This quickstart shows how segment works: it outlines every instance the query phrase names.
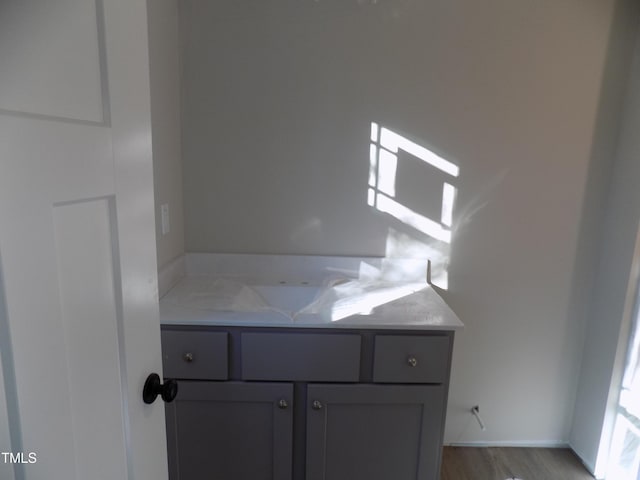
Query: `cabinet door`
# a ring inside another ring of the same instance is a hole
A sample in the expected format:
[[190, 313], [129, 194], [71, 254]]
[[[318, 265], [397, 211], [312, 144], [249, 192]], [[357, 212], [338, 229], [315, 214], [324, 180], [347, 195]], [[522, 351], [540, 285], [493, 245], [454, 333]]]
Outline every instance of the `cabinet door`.
[[291, 480], [292, 462], [292, 434], [293, 384], [279, 383], [206, 382], [180, 381], [178, 396], [174, 403], [167, 405], [167, 424], [170, 480]]
[[307, 471], [306, 480], [438, 480], [441, 455], [444, 397], [443, 385], [310, 385], [308, 389], [307, 436]]

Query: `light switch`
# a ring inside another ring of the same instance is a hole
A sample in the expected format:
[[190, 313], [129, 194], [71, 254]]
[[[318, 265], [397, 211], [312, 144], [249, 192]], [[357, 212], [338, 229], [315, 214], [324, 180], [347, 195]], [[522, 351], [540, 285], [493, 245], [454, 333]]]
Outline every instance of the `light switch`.
[[168, 234], [170, 230], [169, 211], [169, 205], [167, 204], [162, 204], [160, 208], [161, 208], [161, 229], [162, 235], [164, 235]]

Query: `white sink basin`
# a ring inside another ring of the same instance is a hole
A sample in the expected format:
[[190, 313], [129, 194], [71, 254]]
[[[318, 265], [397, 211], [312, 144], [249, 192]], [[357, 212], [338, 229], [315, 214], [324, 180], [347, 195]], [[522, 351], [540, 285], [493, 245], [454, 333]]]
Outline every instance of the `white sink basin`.
[[299, 311], [313, 302], [325, 287], [305, 285], [293, 285], [285, 284], [283, 285], [253, 285], [250, 287], [258, 293], [265, 301], [268, 306], [276, 310], [287, 313], [292, 316]]

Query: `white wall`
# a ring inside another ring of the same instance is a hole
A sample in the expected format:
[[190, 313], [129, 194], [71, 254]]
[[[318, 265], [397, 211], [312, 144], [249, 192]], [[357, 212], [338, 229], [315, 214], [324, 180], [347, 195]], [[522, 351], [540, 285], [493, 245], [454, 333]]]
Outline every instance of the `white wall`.
[[[602, 108], [599, 101], [614, 22], [616, 0], [543, 0], [531, 2], [453, 0], [428, 3], [408, 0], [349, 1], [279, 0], [267, 2], [185, 0], [180, 2], [183, 74], [183, 141], [186, 250], [194, 252], [412, 256], [438, 253], [441, 266], [449, 264], [449, 289], [445, 297], [467, 326], [456, 338], [446, 440], [455, 443], [555, 444], [568, 441], [583, 338], [580, 304], [592, 273], [591, 259], [580, 251], [579, 234], [593, 232], [600, 213], [582, 211], [586, 200], [601, 197], [608, 179], [606, 167], [594, 178], [587, 177], [595, 146], [607, 150], [609, 143], [593, 138]], [[444, 179], [457, 187], [453, 242], [450, 247], [368, 204], [370, 124], [374, 121], [441, 155], [461, 170], [453, 179], [411, 157], [401, 153], [395, 185], [397, 201], [425, 217], [439, 219]], [[480, 432], [468, 411], [478, 403], [489, 430]], [[575, 274], [583, 272], [587, 279], [573, 290]], [[612, 77], [621, 79], [624, 69], [619, 66]], [[586, 195], [587, 185], [595, 187], [596, 195]]]
[[640, 189], [637, 184], [640, 177], [640, 140], [637, 135], [640, 123], [640, 41], [634, 52], [633, 65], [625, 102], [625, 107], [608, 199], [605, 219], [602, 230], [596, 285], [589, 306], [585, 344], [570, 441], [572, 447], [592, 470], [597, 469], [599, 474], [604, 471], [613, 421], [613, 415], [618, 396], [624, 358], [628, 343], [628, 335], [640, 264], [640, 253], [638, 243], [638, 222], [640, 218]]
[[[159, 270], [176, 257], [184, 253], [184, 231], [181, 156], [180, 92], [179, 36], [178, 31], [178, 0], [149, 0], [147, 4], [148, 8], [150, 73], [154, 182], [156, 213], [157, 258]], [[170, 232], [162, 236], [161, 227], [160, 208], [161, 204], [169, 204], [170, 222]]]

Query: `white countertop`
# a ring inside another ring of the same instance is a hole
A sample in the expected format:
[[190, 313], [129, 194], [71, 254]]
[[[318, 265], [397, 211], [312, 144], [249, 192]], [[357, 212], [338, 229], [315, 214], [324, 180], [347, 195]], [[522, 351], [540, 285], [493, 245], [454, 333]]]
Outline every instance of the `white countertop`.
[[249, 326], [256, 327], [392, 329], [405, 330], [455, 330], [463, 328], [462, 322], [432, 287], [424, 283], [375, 283], [356, 280], [341, 280], [337, 282], [312, 285], [303, 282], [295, 284], [254, 284], [249, 278], [198, 275], [182, 278], [160, 301], [160, 318], [163, 325]]

